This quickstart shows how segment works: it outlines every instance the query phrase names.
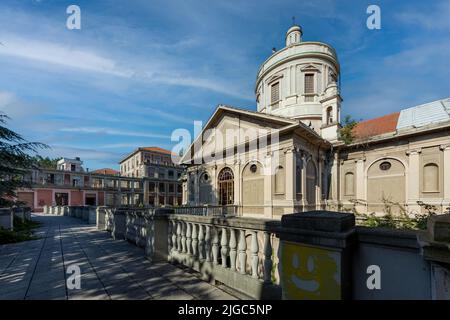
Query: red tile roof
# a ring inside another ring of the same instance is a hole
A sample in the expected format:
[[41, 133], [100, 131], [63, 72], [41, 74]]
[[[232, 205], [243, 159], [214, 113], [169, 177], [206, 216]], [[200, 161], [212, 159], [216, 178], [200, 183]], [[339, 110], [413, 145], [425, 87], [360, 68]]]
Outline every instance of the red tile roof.
[[353, 135], [358, 139], [362, 139], [396, 131], [397, 123], [401, 112], [396, 112], [391, 114], [369, 120], [363, 121], [357, 124], [353, 130]]
[[91, 173], [97, 174], [112, 175], [116, 175], [120, 174], [120, 172], [116, 170], [109, 168], [102, 168], [104, 169], [100, 169], [92, 171]]
[[159, 147], [141, 147], [140, 150], [148, 151], [157, 152], [170, 155], [175, 154], [170, 151]]

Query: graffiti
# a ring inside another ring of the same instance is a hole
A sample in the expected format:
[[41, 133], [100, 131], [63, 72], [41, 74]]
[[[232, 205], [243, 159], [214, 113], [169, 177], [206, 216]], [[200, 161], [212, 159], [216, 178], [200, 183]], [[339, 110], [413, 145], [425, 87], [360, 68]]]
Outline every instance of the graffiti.
[[340, 259], [340, 253], [335, 251], [286, 242], [282, 242], [281, 265], [283, 296], [284, 299], [300, 300], [336, 300], [341, 298]]

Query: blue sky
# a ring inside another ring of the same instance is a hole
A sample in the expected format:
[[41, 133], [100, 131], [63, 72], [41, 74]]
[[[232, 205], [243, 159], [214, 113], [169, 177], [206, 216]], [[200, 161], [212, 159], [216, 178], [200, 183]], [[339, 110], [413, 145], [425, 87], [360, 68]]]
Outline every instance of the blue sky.
[[[80, 0], [1, 0], [0, 7], [0, 108], [12, 118], [10, 126], [30, 140], [48, 143], [53, 149], [42, 153], [51, 156], [81, 157], [88, 168], [117, 167], [118, 159], [138, 146], [158, 146], [171, 149], [174, 144], [170, 139], [173, 129], [184, 128], [193, 131], [193, 120], [206, 121], [219, 103], [255, 110], [254, 83], [258, 67], [271, 53], [271, 47], [284, 47], [284, 34], [292, 23], [292, 15], [304, 30], [304, 40], [327, 42], [337, 49], [342, 69], [342, 115], [350, 115], [359, 120], [378, 116], [430, 101], [450, 96], [450, 1], [384, 1], [336, 0], [254, 1], [212, 0], [208, 1]], [[366, 24], [368, 4], [379, 4], [382, 14], [382, 30], [367, 30]], [[66, 29], [66, 7], [76, 3], [81, 9], [82, 30]]]

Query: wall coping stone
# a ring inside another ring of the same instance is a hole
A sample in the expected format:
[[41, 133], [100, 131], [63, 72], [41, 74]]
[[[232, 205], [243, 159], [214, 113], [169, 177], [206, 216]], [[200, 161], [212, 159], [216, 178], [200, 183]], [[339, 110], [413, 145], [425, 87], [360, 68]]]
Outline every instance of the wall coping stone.
[[363, 243], [384, 245], [394, 247], [402, 247], [412, 249], [419, 249], [420, 247], [418, 241], [417, 242], [418, 231], [408, 230], [399, 230], [384, 228], [374, 228], [361, 226], [357, 226], [356, 229], [358, 242]]
[[295, 228], [303, 230], [309, 230], [331, 232], [345, 232], [355, 227], [355, 218], [354, 214], [326, 211], [310, 211], [312, 212], [298, 213], [287, 215], [283, 215], [281, 221], [281, 226], [284, 228]]

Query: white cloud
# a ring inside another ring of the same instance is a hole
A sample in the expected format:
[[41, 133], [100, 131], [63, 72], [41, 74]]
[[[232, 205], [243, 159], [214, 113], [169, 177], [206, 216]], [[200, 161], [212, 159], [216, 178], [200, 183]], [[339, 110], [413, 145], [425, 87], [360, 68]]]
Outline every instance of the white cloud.
[[396, 17], [399, 21], [407, 25], [411, 25], [415, 28], [420, 27], [430, 30], [450, 30], [450, 1], [442, 1], [438, 3], [434, 2], [428, 6], [426, 10], [420, 10], [416, 7], [410, 9], [403, 12], [397, 14]]
[[31, 116], [45, 112], [47, 109], [46, 107], [39, 105], [39, 106], [22, 100], [17, 97], [14, 93], [6, 91], [0, 91], [0, 112], [4, 113], [14, 120], [14, 119], [18, 119], [26, 117], [28, 118]]
[[133, 73], [129, 70], [119, 68], [114, 60], [102, 56], [90, 50], [85, 50], [75, 47], [64, 46], [59, 44], [43, 41], [38, 41], [21, 37], [8, 35], [2, 37], [3, 46], [0, 46], [0, 55], [4, 55], [41, 62], [48, 63], [81, 70], [107, 74], [124, 77], [130, 77]]
[[153, 133], [138, 132], [136, 131], [120, 130], [108, 128], [94, 127], [69, 127], [65, 128], [62, 128], [58, 131], [65, 132], [81, 133], [92, 134], [101, 134], [105, 135], [124, 136], [142, 137], [153, 138], [161, 138], [165, 139], [166, 138], [170, 139], [170, 136], [168, 135]]

